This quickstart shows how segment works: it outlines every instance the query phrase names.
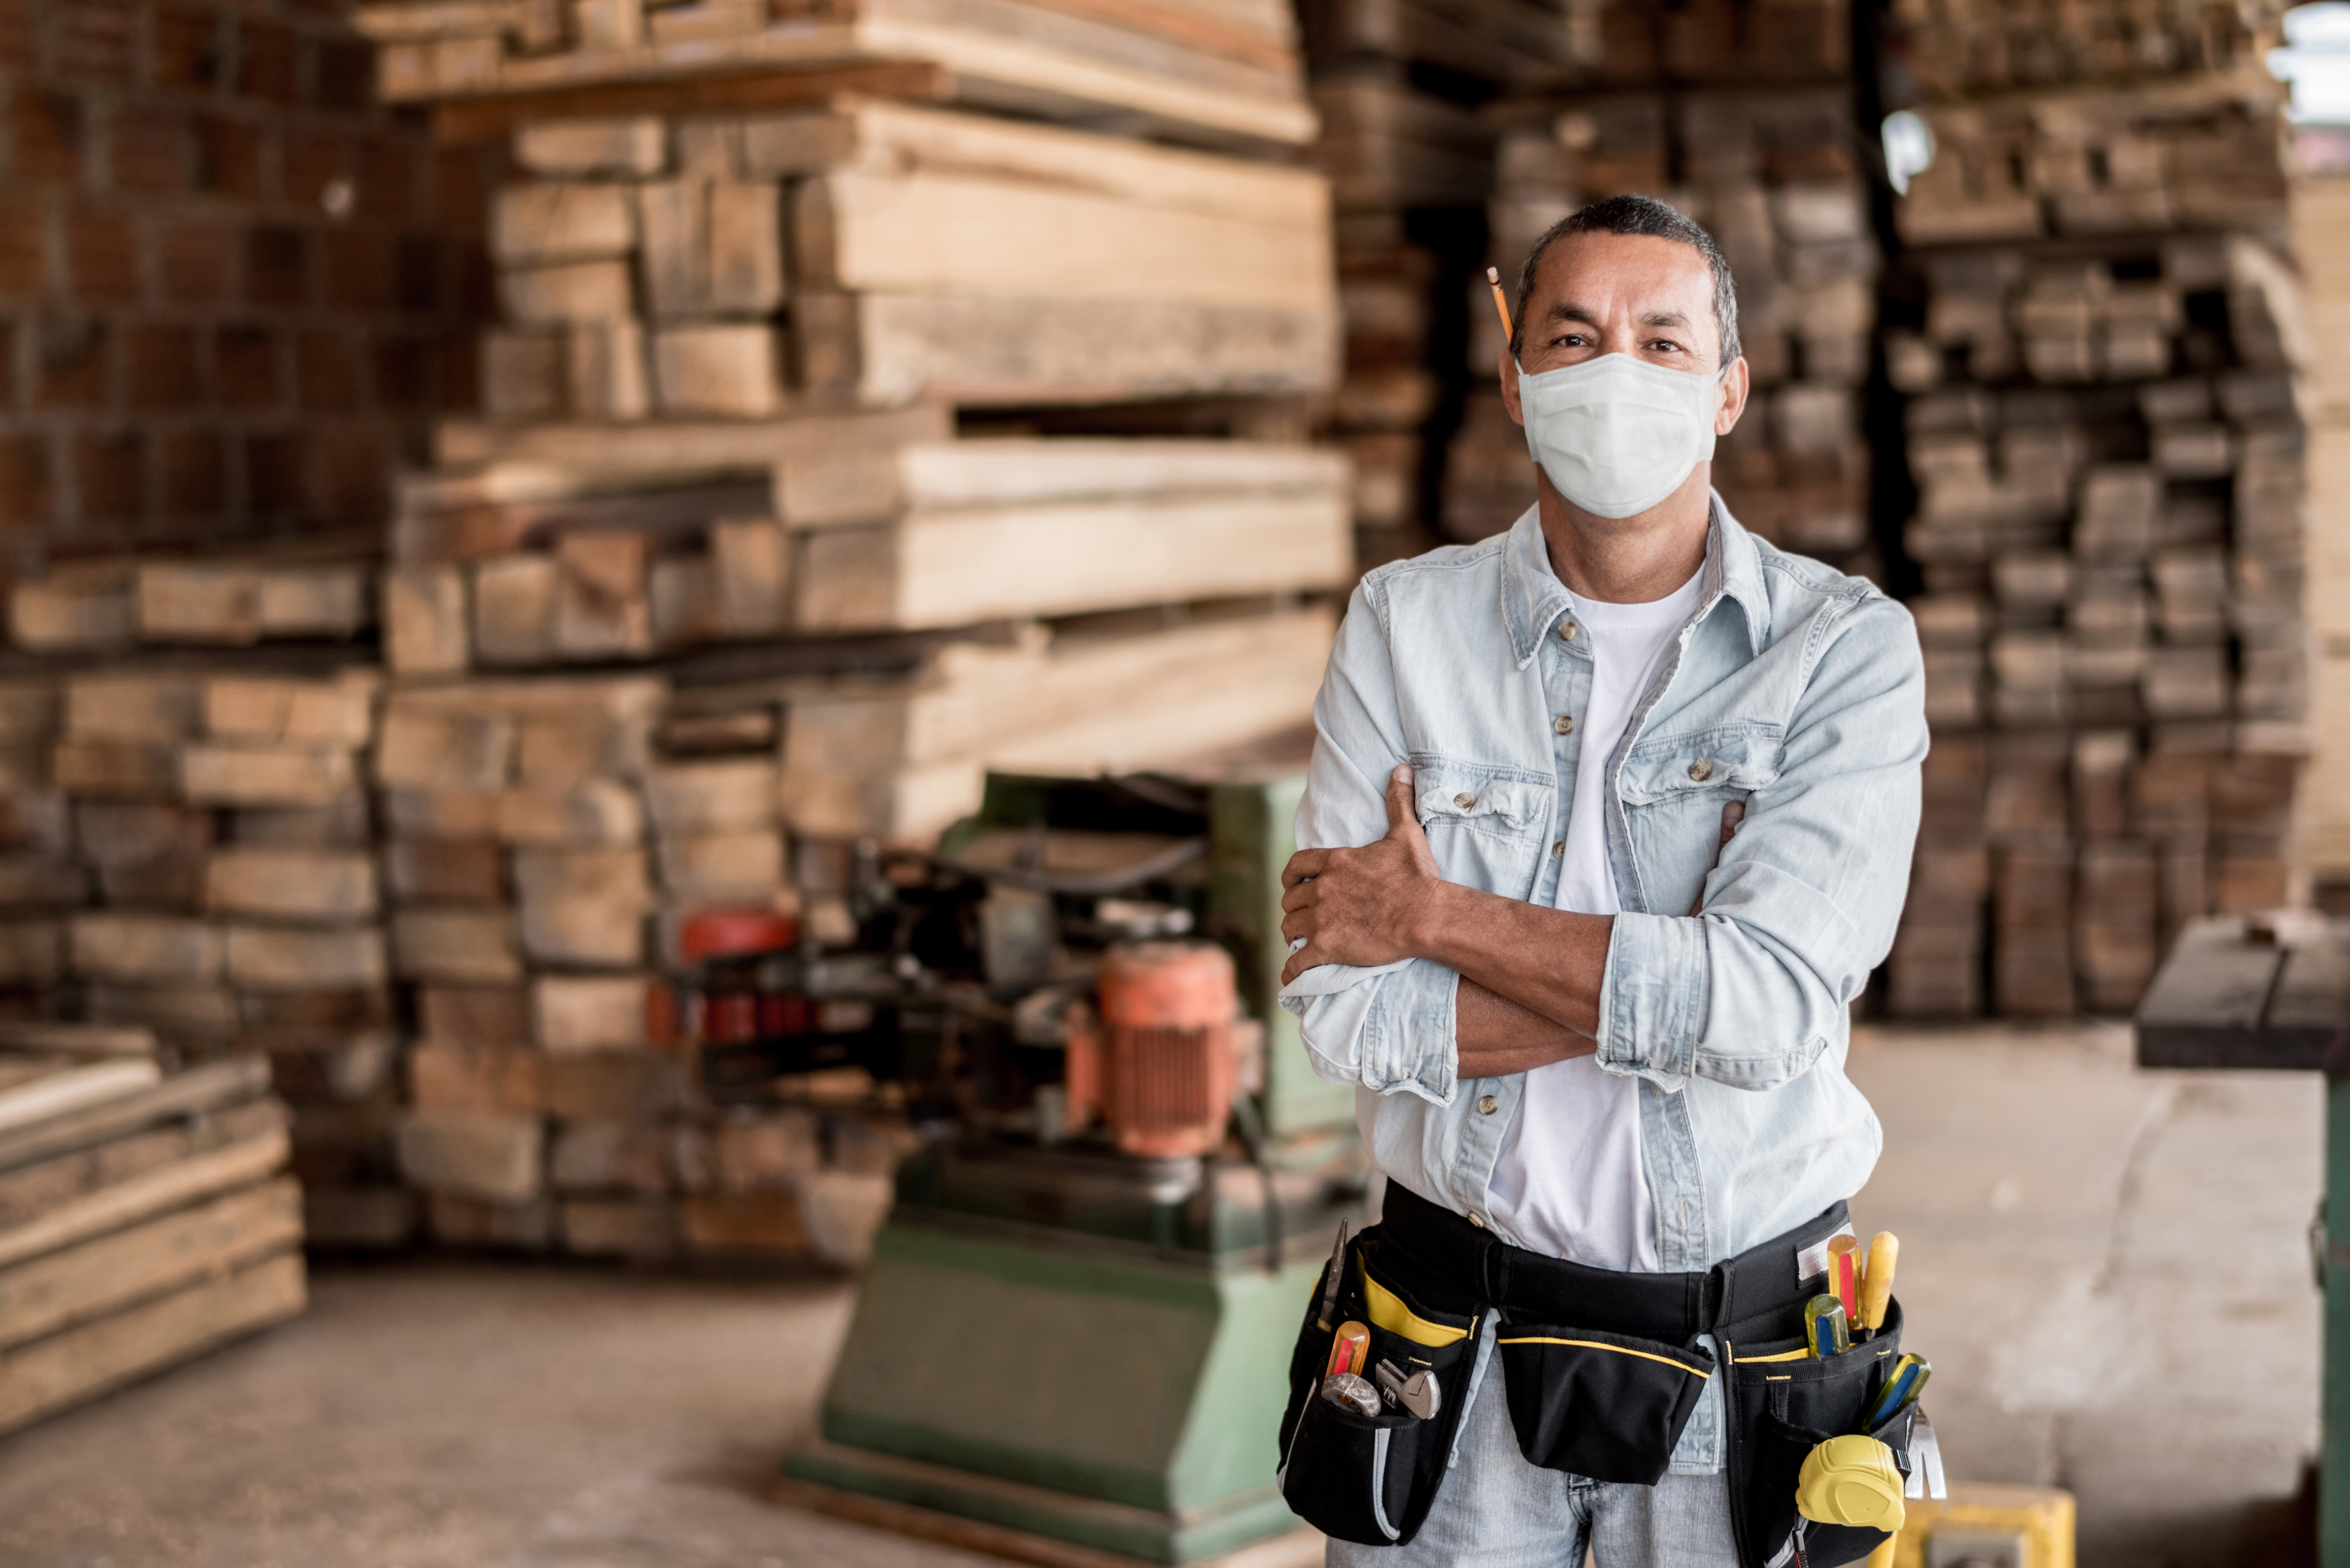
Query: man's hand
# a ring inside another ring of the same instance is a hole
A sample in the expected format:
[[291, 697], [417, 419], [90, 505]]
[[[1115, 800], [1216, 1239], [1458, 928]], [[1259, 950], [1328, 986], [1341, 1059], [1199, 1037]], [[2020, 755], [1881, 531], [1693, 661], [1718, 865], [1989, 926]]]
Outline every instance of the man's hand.
[[1369, 968], [1417, 956], [1409, 938], [1430, 898], [1444, 886], [1416, 813], [1412, 768], [1402, 764], [1393, 770], [1385, 798], [1389, 825], [1387, 836], [1361, 848], [1305, 849], [1293, 856], [1283, 871], [1283, 935], [1292, 940], [1306, 937], [1307, 944], [1290, 956], [1281, 976], [1284, 985], [1308, 969], [1331, 962]]

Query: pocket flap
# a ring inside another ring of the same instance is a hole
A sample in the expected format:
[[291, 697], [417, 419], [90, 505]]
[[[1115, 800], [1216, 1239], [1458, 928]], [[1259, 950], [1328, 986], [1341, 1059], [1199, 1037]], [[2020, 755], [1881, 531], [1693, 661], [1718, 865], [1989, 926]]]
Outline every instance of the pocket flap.
[[1619, 794], [1629, 805], [1647, 805], [1696, 791], [1751, 791], [1767, 786], [1778, 778], [1779, 740], [1775, 734], [1743, 731], [1714, 731], [1679, 737], [1647, 739], [1624, 763]]
[[1505, 826], [1514, 830], [1548, 819], [1554, 784], [1430, 761], [1414, 763], [1416, 809], [1422, 824], [1431, 826], [1447, 822], [1472, 827]]

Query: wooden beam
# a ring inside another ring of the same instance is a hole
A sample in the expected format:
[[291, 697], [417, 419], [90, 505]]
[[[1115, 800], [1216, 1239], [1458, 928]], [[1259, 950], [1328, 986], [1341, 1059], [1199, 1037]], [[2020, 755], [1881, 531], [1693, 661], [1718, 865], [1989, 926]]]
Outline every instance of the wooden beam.
[[221, 1280], [210, 1281], [0, 1356], [0, 1431], [7, 1430], [187, 1358], [204, 1349], [300, 1314], [307, 1299], [303, 1259], [296, 1251], [273, 1256]]
[[301, 1189], [288, 1177], [224, 1194], [214, 1199], [0, 1272], [0, 1345], [17, 1345], [202, 1278], [224, 1272], [259, 1256], [300, 1246], [303, 1237]]
[[806, 68], [769, 67], [711, 78], [604, 82], [441, 102], [433, 108], [432, 135], [442, 145], [458, 146], [504, 140], [520, 123], [555, 119], [633, 115], [702, 116], [804, 108], [843, 94], [919, 101], [943, 101], [951, 95], [952, 76], [942, 67], [923, 62], [874, 62]]
[[0, 1267], [51, 1251], [182, 1205], [265, 1178], [283, 1168], [290, 1153], [290, 1141], [283, 1129], [272, 1129], [265, 1135], [203, 1156], [173, 1163], [59, 1204], [38, 1219], [0, 1233]]
[[252, 1054], [206, 1064], [179, 1074], [151, 1089], [110, 1103], [0, 1135], [0, 1169], [6, 1169], [54, 1154], [108, 1140], [172, 1117], [198, 1115], [252, 1098], [268, 1090], [270, 1067], [265, 1056]]

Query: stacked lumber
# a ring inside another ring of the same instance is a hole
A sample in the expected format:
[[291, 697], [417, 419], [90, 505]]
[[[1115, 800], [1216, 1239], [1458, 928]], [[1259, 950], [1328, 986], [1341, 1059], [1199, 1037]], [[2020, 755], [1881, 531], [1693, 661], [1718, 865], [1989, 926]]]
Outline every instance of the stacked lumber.
[[[1502, 129], [1497, 182], [1490, 209], [1492, 263], [1512, 281], [1541, 233], [1588, 201], [1627, 192], [1660, 196], [1704, 224], [1724, 249], [1738, 289], [1741, 337], [1753, 387], [1746, 415], [1715, 452], [1712, 480], [1742, 524], [1780, 545], [1861, 575], [1882, 575], [1869, 519], [1870, 464], [1861, 405], [1870, 369], [1879, 254], [1854, 151], [1842, 5], [1714, 5], [1673, 11], [1617, 5], [1600, 16], [1605, 48], [1587, 86], [1520, 96], [1488, 111]], [[1468, 404], [1447, 472], [1444, 527], [1454, 539], [1478, 539], [1507, 526], [1535, 497], [1523, 431], [1508, 416], [1492, 376], [1507, 348], [1497, 318], [1479, 297], [1470, 357], [1482, 382]]]
[[381, 678], [369, 665], [276, 666], [234, 658], [224, 663], [131, 664], [57, 675], [45, 779], [60, 821], [57, 846], [41, 864], [63, 867], [53, 905], [83, 906], [21, 919], [13, 928], [11, 982], [34, 989], [38, 1014], [151, 1030], [180, 1062], [260, 1053], [294, 1110], [295, 1169], [309, 1185], [314, 1238], [325, 1242], [397, 1241], [409, 1231], [411, 1205], [399, 1189], [390, 1154], [400, 1054], [385, 954], [367, 774]]
[[1902, 33], [1898, 57], [1926, 96], [1942, 100], [2010, 88], [2110, 82], [2141, 78], [2257, 69], [2283, 5], [2272, 0], [2162, 0], [2161, 4], [2085, 5], [2056, 0], [1898, 0], [1890, 9]]
[[1294, 18], [1283, 0], [1222, 0], [1211, 6], [1153, 2], [1076, 8], [1043, 0], [828, 0], [817, 5], [793, 0], [383, 0], [359, 8], [358, 26], [379, 42], [377, 88], [386, 102], [436, 104], [441, 135], [477, 139], [518, 118], [629, 110], [669, 114], [702, 106], [751, 109], [817, 102], [844, 92], [960, 103], [1043, 118], [1125, 121], [1160, 135], [1296, 144], [1313, 133], [1297, 76]]
[[[2309, 534], [2306, 602], [2316, 660], [2313, 674], [2312, 714], [2314, 747], [2305, 781], [2306, 843], [2310, 870], [2321, 887], [2350, 880], [2350, 790], [2336, 784], [2340, 768], [2350, 765], [2350, 556], [2340, 530], [2324, 524], [2350, 510], [2350, 369], [2338, 355], [2318, 353], [2307, 366], [2309, 506], [2314, 525]], [[2317, 170], [2305, 156], [2291, 194], [2294, 247], [2304, 284], [2306, 321], [2314, 344], [2340, 343], [2350, 320], [2350, 180], [2342, 177], [2350, 165], [2338, 162]]]
[[[397, 973], [411, 988], [420, 1038], [409, 1055], [410, 1103], [397, 1131], [400, 1171], [423, 1194], [428, 1233], [445, 1245], [546, 1249], [650, 1260], [715, 1252], [857, 1262], [886, 1207], [896, 1150], [882, 1107], [835, 1096], [822, 1106], [721, 1111], [703, 1102], [673, 1033], [665, 973], [680, 964], [679, 930], [691, 914], [708, 908], [788, 909], [795, 905], [778, 803], [775, 726], [677, 722], [660, 676], [521, 678], [400, 686], [388, 701], [377, 765], [389, 836], [384, 854]], [[688, 736], [673, 755], [656, 751], [660, 732]]]
[[53, 566], [45, 576], [12, 585], [7, 643], [17, 649], [39, 655], [108, 655], [145, 648], [251, 648], [262, 645], [350, 644], [372, 631], [376, 608], [375, 547], [328, 539], [284, 548], [182, 558], [68, 561]]
[[1335, 380], [1339, 319], [1326, 181], [1265, 154], [1310, 132], [1285, 9], [1244, 0], [1212, 6], [825, 8], [626, 4], [570, 7], [568, 30], [534, 32], [520, 10], [420, 3], [366, 9], [399, 96], [432, 104], [442, 135], [509, 139], [512, 176], [488, 197], [501, 323], [484, 337], [482, 415], [441, 425], [431, 467], [401, 483], [380, 610], [390, 683], [377, 752], [393, 970], [416, 1032], [396, 1156], [436, 1241], [656, 1258], [718, 1251], [853, 1260], [888, 1202], [891, 1106], [868, 1082], [802, 1085], [806, 1103], [722, 1110], [703, 1101], [666, 1004], [694, 913], [749, 910], [833, 939], [853, 841], [924, 844], [977, 806], [989, 767], [1149, 767], [1245, 745], [1305, 722], [1333, 628], [1326, 597], [1353, 576], [1344, 459], [1305, 444], [1308, 410]]
[[[2238, 58], [2215, 8], [2184, 6], [2141, 36], [2116, 25], [2096, 49], [2071, 47], [2077, 11], [2012, 10], [2008, 48], [1952, 58], [1942, 100], [1921, 105], [1940, 151], [1896, 208], [1910, 275], [1884, 340], [1888, 379], [1906, 395], [1907, 459], [1918, 499], [1903, 541], [1925, 588], [1910, 604], [1924, 644], [1935, 752], [1908, 912], [1890, 961], [1889, 1005], [1898, 1013], [2127, 1012], [2151, 977], [2161, 946], [2191, 918], [2280, 905], [2298, 894], [2293, 795], [2309, 739], [2309, 632], [2304, 609], [2307, 430], [2303, 304], [2284, 244], [2287, 203], [2275, 89], [2236, 71], [2155, 72]], [[2049, 82], [2046, 91], [1958, 93], [2013, 77]], [[2105, 44], [2131, 36], [2144, 45], [2126, 71]], [[2033, 30], [2045, 47], [2027, 68], [2018, 39]], [[1913, 57], [1943, 22], [1929, 18], [1911, 45]]]
[[524, 176], [496, 192], [489, 235], [504, 321], [483, 343], [483, 404], [496, 420], [758, 419], [805, 407], [895, 407], [929, 396], [969, 406], [1102, 402], [1202, 395], [1304, 396], [1326, 384], [1336, 334], [1326, 189], [1305, 171], [1085, 132], [889, 103], [853, 102], [791, 113], [666, 121], [650, 117], [525, 123], [515, 133], [513, 155]]
[[268, 1095], [269, 1066], [250, 1054], [165, 1074], [155, 1038], [139, 1030], [15, 1023], [0, 1026], [0, 1431], [10, 1430], [301, 1313], [306, 1302], [302, 1194], [288, 1175], [285, 1108]]
[[1478, 107], [1499, 93], [1571, 72], [1586, 63], [1596, 43], [1588, 0], [1489, 0], [1442, 7], [1382, 0], [1310, 0], [1301, 6], [1314, 103], [1322, 123], [1315, 158], [1331, 183], [1345, 336], [1345, 371], [1325, 434], [1353, 459], [1357, 557], [1364, 567], [1422, 551], [1440, 538], [1433, 510], [1445, 453], [1472, 377], [1461, 362], [1470, 281], [1484, 265], [1481, 210], [1493, 182], [1494, 134]]
[[[537, 426], [523, 438], [473, 441], [463, 429], [444, 432], [443, 451], [496, 445], [501, 458], [405, 481], [386, 611], [388, 659], [396, 673], [417, 675], [645, 659], [728, 643], [932, 629], [1339, 586], [1348, 574], [1342, 462], [1327, 452], [1257, 442], [1095, 438], [951, 439], [937, 407], [884, 414], [818, 415], [762, 423], [731, 434], [733, 452], [712, 442], [698, 473], [669, 441], [620, 444], [593, 428]], [[616, 460], [639, 450], [668, 465], [629, 467]], [[574, 462], [547, 461], [577, 438]]]

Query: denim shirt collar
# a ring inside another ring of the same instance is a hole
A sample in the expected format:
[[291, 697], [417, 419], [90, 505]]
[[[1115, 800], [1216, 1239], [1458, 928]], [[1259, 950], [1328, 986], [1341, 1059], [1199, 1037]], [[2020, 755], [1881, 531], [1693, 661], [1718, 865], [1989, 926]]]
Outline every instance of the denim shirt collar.
[[[1522, 515], [1511, 528], [1504, 545], [1502, 581], [1503, 609], [1518, 670], [1523, 670], [1533, 660], [1550, 628], [1569, 604], [1571, 596], [1551, 567], [1537, 504]], [[1754, 539], [1731, 514], [1717, 492], [1712, 492], [1700, 606], [1693, 619], [1702, 620], [1723, 596], [1735, 599], [1744, 613], [1751, 651], [1759, 654], [1770, 635], [1770, 609]]]

